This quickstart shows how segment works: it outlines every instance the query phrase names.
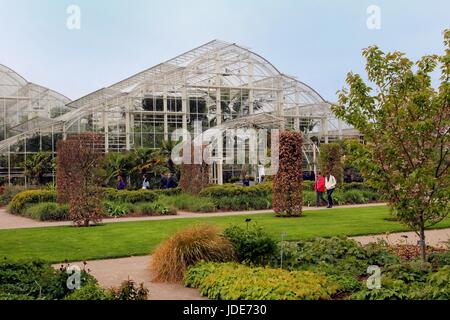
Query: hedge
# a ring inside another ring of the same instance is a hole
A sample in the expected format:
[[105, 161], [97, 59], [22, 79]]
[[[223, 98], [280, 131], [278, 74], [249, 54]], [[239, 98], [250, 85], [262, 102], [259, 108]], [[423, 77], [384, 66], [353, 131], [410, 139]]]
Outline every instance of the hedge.
[[9, 211], [14, 214], [20, 214], [24, 213], [27, 207], [34, 204], [45, 202], [56, 202], [57, 195], [55, 191], [45, 190], [29, 190], [18, 193], [14, 196], [9, 205]]
[[42, 221], [55, 221], [66, 220], [68, 219], [69, 207], [68, 205], [60, 205], [54, 202], [44, 202], [35, 204], [28, 206], [25, 210], [25, 215], [31, 218]]

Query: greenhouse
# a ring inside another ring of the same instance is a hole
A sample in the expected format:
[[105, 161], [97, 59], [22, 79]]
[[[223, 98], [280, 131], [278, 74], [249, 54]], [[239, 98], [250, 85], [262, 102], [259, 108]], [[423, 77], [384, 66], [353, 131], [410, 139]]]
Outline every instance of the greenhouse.
[[[304, 139], [304, 170], [314, 170], [321, 143], [327, 143], [346, 136], [359, 137], [358, 132], [335, 118], [328, 103], [312, 88], [294, 77], [282, 73], [266, 59], [246, 48], [237, 44], [214, 40], [105, 88], [100, 89], [73, 101], [51, 90], [28, 82], [16, 73], [4, 66], [0, 66], [0, 108], [2, 115], [0, 138], [0, 178], [9, 183], [28, 184], [20, 164], [32, 154], [42, 151], [49, 151], [56, 156], [56, 142], [71, 135], [86, 132], [94, 132], [104, 136], [104, 152], [121, 152], [141, 148], [159, 148], [163, 142], [170, 140], [175, 129], [183, 129], [193, 133], [200, 127], [203, 132], [211, 128], [231, 129], [264, 128], [302, 131]], [[225, 175], [235, 175], [240, 169], [224, 162], [223, 143], [219, 143], [211, 173], [211, 182], [221, 184]]]

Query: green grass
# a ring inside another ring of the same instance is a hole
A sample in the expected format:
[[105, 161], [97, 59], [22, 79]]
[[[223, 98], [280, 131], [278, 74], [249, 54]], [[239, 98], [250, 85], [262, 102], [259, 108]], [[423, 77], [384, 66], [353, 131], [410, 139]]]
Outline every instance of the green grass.
[[[409, 230], [401, 223], [384, 220], [389, 216], [388, 207], [370, 207], [345, 209], [337, 208], [326, 211], [306, 211], [304, 217], [298, 218], [276, 218], [271, 214], [247, 215], [220, 217], [212, 217], [113, 223], [90, 228], [58, 227], [27, 229], [0, 230], [0, 258], [6, 257], [11, 259], [40, 258], [50, 262], [56, 262], [98, 259], [150, 254], [160, 242], [181, 228], [197, 223], [213, 223], [223, 227], [233, 223], [245, 224], [244, 220], [248, 217], [262, 226], [279, 239], [281, 232], [287, 233], [286, 240], [296, 240], [317, 237], [327, 237], [343, 235], [351, 236], [369, 234], [373, 234]], [[438, 224], [435, 228], [450, 227], [450, 218]]]

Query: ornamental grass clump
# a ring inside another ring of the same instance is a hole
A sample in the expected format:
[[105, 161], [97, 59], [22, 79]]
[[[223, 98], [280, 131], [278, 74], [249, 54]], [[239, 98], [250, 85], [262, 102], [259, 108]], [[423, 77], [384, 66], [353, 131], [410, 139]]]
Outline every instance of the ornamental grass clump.
[[157, 248], [152, 257], [150, 264], [150, 269], [153, 274], [153, 281], [162, 282], [181, 282], [188, 267], [200, 261], [206, 261], [223, 262], [235, 260], [235, 252], [232, 244], [225, 238], [217, 227], [209, 225], [197, 225], [180, 231], [164, 242]]

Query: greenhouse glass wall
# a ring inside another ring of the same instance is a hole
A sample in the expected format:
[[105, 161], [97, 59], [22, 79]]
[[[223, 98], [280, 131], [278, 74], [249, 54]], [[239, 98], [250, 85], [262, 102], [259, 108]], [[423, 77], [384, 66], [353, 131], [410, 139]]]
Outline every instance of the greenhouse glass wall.
[[[360, 137], [358, 132], [336, 119], [331, 111], [330, 106], [314, 89], [293, 77], [282, 73], [266, 59], [248, 49], [237, 44], [214, 40], [112, 85], [73, 101], [51, 90], [29, 83], [10, 69], [0, 66], [0, 109], [3, 115], [0, 125], [0, 177], [9, 183], [27, 183], [21, 164], [31, 154], [41, 151], [50, 151], [56, 156], [56, 142], [73, 134], [88, 132], [95, 132], [104, 135], [105, 152], [122, 152], [139, 148], [157, 148], [170, 138], [176, 129], [185, 129], [193, 133], [200, 123], [203, 132], [211, 128], [253, 128], [280, 129], [302, 131], [304, 139], [304, 170], [313, 170], [321, 143], [328, 143], [346, 136]], [[211, 176], [212, 182], [222, 184], [224, 175], [230, 175], [228, 171], [239, 170], [236, 166], [224, 165], [224, 151], [221, 147], [215, 161]]]

